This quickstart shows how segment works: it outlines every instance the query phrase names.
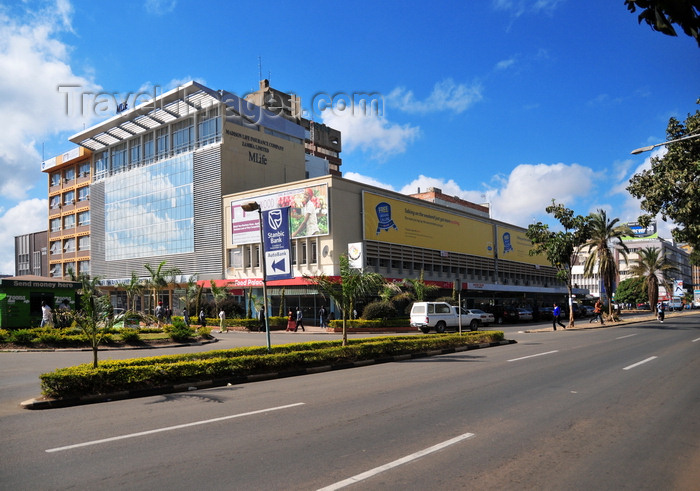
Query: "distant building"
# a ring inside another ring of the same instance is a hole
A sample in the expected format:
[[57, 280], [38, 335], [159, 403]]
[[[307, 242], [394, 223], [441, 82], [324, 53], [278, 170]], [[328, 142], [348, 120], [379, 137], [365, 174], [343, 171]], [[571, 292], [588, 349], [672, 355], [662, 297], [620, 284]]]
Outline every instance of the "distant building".
[[48, 276], [48, 258], [47, 253], [48, 233], [45, 229], [44, 231], [17, 236], [14, 238], [15, 242], [15, 276], [33, 275], [34, 276]]

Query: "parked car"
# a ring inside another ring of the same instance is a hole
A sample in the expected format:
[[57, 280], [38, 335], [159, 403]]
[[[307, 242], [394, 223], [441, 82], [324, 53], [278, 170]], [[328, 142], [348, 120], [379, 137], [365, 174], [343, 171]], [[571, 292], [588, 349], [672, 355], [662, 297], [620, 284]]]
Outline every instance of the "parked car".
[[484, 311], [491, 313], [494, 317], [494, 322], [497, 324], [517, 322], [519, 318], [516, 309], [512, 307], [508, 307], [499, 305], [491, 305], [483, 308]]
[[495, 319], [492, 313], [489, 313], [479, 309], [468, 309], [467, 311], [470, 315], [474, 316], [479, 319], [480, 326], [488, 326], [494, 323]]
[[592, 306], [588, 305], [583, 305], [582, 308], [584, 313], [583, 314], [584, 317], [590, 317], [594, 315], [594, 310], [596, 309]]
[[516, 309], [516, 310], [518, 317], [518, 321], [523, 322], [532, 321], [533, 319], [533, 313], [527, 309], [521, 308]]
[[640, 310], [651, 310], [649, 303], [638, 303], [637, 305], [637, 309]]
[[[461, 327], [476, 330], [482, 325], [482, 320], [481, 313], [473, 312], [463, 308], [460, 309], [445, 302], [415, 302], [411, 308], [410, 321], [411, 327], [416, 327], [424, 333], [428, 333], [432, 329], [439, 333], [441, 333], [448, 329], [455, 329], [459, 327], [461, 317]], [[490, 322], [493, 322], [493, 318], [490, 318]]]

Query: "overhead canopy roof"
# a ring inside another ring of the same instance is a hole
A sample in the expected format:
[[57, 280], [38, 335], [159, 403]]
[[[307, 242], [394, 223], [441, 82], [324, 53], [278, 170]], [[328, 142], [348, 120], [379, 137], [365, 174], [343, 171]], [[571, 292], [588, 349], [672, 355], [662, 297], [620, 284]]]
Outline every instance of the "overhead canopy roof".
[[233, 94], [225, 91], [216, 91], [196, 82], [192, 81], [128, 110], [124, 111], [105, 121], [80, 132], [70, 137], [69, 141], [94, 151], [100, 151], [108, 147], [139, 135], [160, 126], [193, 114], [204, 109], [216, 107], [221, 104], [225, 104], [227, 117], [233, 117], [243, 124], [258, 124], [303, 139], [304, 131], [302, 127], [266, 110], [253, 105]]

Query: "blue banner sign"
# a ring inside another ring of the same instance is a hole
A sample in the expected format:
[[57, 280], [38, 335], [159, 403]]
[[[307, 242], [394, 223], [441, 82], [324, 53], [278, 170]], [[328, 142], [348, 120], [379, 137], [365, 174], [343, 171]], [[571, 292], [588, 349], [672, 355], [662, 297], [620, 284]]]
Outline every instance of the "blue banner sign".
[[291, 238], [289, 216], [289, 207], [285, 207], [262, 211], [262, 218], [265, 260], [266, 276], [268, 280], [289, 279], [294, 277], [291, 265]]

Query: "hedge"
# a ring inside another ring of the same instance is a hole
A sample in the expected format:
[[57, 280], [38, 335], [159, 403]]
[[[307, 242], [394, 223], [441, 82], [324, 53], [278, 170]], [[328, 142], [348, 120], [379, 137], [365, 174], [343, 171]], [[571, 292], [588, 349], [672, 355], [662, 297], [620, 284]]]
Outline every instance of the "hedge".
[[372, 359], [380, 359], [398, 355], [448, 349], [475, 344], [503, 341], [503, 333], [498, 330], [464, 334], [413, 336], [397, 336], [348, 340], [348, 346], [342, 346], [341, 341], [321, 341], [273, 346], [269, 354], [266, 347], [253, 347], [122, 360], [105, 360], [95, 368], [88, 364], [64, 368], [40, 375], [42, 392], [46, 397], [58, 399], [164, 387], [174, 384], [211, 380], [225, 381], [256, 374], [292, 371], [313, 367]]

